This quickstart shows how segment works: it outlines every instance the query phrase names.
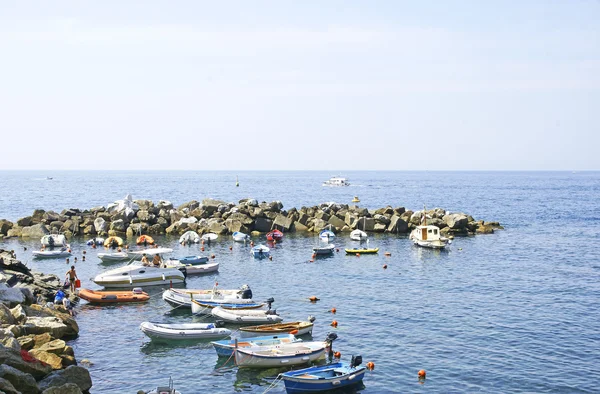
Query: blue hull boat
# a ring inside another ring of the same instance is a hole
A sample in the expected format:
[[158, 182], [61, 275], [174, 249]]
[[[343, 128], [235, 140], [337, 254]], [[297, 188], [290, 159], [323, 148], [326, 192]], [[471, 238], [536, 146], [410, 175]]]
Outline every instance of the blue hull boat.
[[366, 371], [365, 367], [352, 366], [352, 364], [340, 362], [321, 366], [317, 366], [285, 372], [280, 375], [284, 382], [287, 393], [291, 394], [300, 393], [320, 392], [330, 390], [349, 387], [361, 383]]
[[[300, 341], [302, 341], [291, 334], [282, 334], [280, 335], [266, 336], [254, 337], [243, 340], [239, 339], [238, 342], [238, 347], [259, 346], [265, 346], [278, 345], [282, 343], [290, 343]], [[216, 350], [218, 356], [228, 357], [232, 356], [235, 346], [235, 340], [223, 340], [211, 342]]]
[[251, 254], [256, 258], [266, 258], [270, 256], [270, 249], [267, 247], [263, 245], [257, 245], [251, 249]]
[[183, 264], [203, 264], [208, 262], [209, 258], [205, 256], [186, 256], [182, 258], [176, 258]]

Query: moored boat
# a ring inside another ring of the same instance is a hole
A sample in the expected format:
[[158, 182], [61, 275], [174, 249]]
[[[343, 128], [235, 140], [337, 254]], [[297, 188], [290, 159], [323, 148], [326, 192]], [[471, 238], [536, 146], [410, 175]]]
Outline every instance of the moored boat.
[[277, 345], [263, 346], [239, 347], [234, 347], [234, 355], [237, 367], [263, 368], [272, 368], [295, 365], [308, 364], [321, 358], [325, 355], [326, 342], [318, 341], [313, 341], [309, 342], [304, 342], [284, 343]]
[[214, 301], [227, 300], [228, 302], [243, 303], [253, 303], [252, 296], [252, 291], [248, 285], [243, 285], [238, 289], [218, 289], [216, 285], [211, 289], [182, 289], [170, 288], [164, 291], [162, 295], [163, 300], [176, 307], [191, 308], [191, 300]]
[[153, 238], [151, 236], [147, 235], [142, 235], [137, 238], [136, 243], [138, 245], [153, 245], [155, 242]]
[[81, 298], [86, 300], [91, 303], [110, 303], [133, 302], [143, 302], [147, 301], [151, 298], [147, 293], [143, 292], [141, 288], [135, 288], [131, 291], [102, 291], [82, 288], [78, 290], [77, 295]]
[[313, 253], [316, 255], [329, 255], [333, 253], [335, 249], [335, 245], [333, 244], [328, 244], [324, 246], [318, 246], [313, 248]]
[[239, 330], [242, 332], [242, 336], [253, 336], [271, 334], [292, 334], [299, 336], [312, 333], [314, 317], [309, 317], [309, 321], [300, 321], [284, 323], [270, 324], [266, 324], [262, 325], [241, 327]]
[[201, 239], [200, 236], [194, 231], [190, 230], [186, 232], [180, 237], [179, 242], [180, 244], [184, 244], [199, 243]]
[[151, 266], [145, 266], [139, 261], [135, 261], [123, 267], [121, 267], [98, 274], [93, 280], [98, 285], [109, 288], [125, 288], [143, 286], [149, 286], [160, 285], [167, 286], [171, 284], [177, 284], [185, 282], [185, 273], [180, 270], [173, 268], [163, 268]]
[[280, 241], [283, 239], [284, 235], [280, 230], [276, 229], [274, 229], [266, 234], [266, 236], [267, 240], [272, 242], [275, 241]]
[[351, 240], [360, 241], [364, 241], [368, 239], [368, 237], [367, 233], [359, 229], [358, 229], [351, 231], [350, 236]]
[[206, 315], [211, 314], [213, 308], [217, 307], [221, 307], [225, 309], [239, 310], [254, 309], [258, 309], [262, 308], [267, 304], [255, 302], [252, 300], [229, 299], [225, 298], [218, 300], [191, 300], [191, 309], [193, 314], [198, 315]]
[[203, 339], [228, 337], [232, 332], [228, 329], [222, 327], [222, 322], [208, 323], [186, 323], [178, 324], [162, 323], [144, 322], [140, 324], [140, 330], [145, 334], [152, 339], [167, 340]]
[[42, 246], [49, 247], [65, 247], [67, 246], [66, 237], [62, 234], [48, 234], [41, 237], [41, 242]]
[[119, 247], [123, 245], [123, 239], [119, 237], [115, 236], [112, 236], [105, 239], [103, 245], [106, 247], [110, 247], [115, 248]]
[[334, 232], [330, 229], [322, 229], [319, 234], [319, 238], [323, 241], [324, 241], [328, 242], [336, 237]]
[[103, 245], [105, 239], [100, 237], [96, 237], [89, 239], [86, 243], [86, 245], [90, 246], [95, 245]]
[[187, 275], [197, 275], [214, 272], [218, 271], [219, 266], [219, 262], [207, 263], [202, 263], [186, 264], [181, 262], [181, 260], [166, 260], [162, 265], [162, 267], [169, 268], [177, 268], [175, 269], [185, 268]]
[[255, 258], [260, 258], [260, 259], [269, 257], [270, 255], [270, 250], [267, 246], [260, 244], [253, 247], [250, 252]]
[[209, 243], [216, 240], [218, 237], [219, 236], [215, 233], [205, 233], [207, 234], [203, 234], [201, 238], [202, 240]]
[[215, 317], [220, 319], [228, 323], [241, 324], [277, 323], [283, 320], [274, 310], [254, 309], [227, 309], [217, 306], [212, 309], [211, 314]]
[[353, 248], [349, 249], [345, 249], [346, 254], [374, 254], [378, 253], [379, 249], [380, 248]]
[[57, 258], [70, 257], [72, 254], [67, 249], [63, 248], [59, 250], [44, 250], [36, 251], [32, 252], [32, 256], [35, 258]]
[[187, 256], [180, 258], [170, 259], [173, 260], [177, 260], [183, 264], [203, 264], [208, 262], [209, 258], [205, 256], [201, 256], [198, 255], [194, 256]]
[[335, 177], [331, 177], [328, 181], [323, 182], [323, 186], [335, 186], [333, 187], [342, 186], [348, 186], [350, 185], [346, 178], [345, 178], [338, 176], [333, 176]]
[[[302, 340], [291, 334], [284, 334], [280, 335], [274, 335], [248, 338], [244, 340], [238, 340], [236, 345], [240, 348], [255, 346], [265, 346], [278, 345], [284, 343], [302, 342]], [[232, 356], [235, 346], [235, 340], [223, 340], [211, 342], [216, 350], [218, 356], [228, 357]]]
[[126, 252], [115, 252], [113, 253], [98, 253], [98, 258], [102, 261], [106, 263], [111, 262], [117, 262], [122, 261], [130, 259], [129, 258]]
[[174, 388], [173, 381], [170, 377], [169, 379], [169, 385], [167, 386], [159, 386], [152, 390], [145, 392], [145, 394], [182, 394], [182, 393]]
[[353, 356], [351, 363], [340, 362], [317, 366], [296, 370], [288, 371], [279, 375], [284, 382], [285, 387], [288, 394], [304, 393], [311, 392], [319, 392], [353, 386], [361, 383], [364, 377], [367, 368], [359, 365], [362, 363], [362, 356]]
[[429, 225], [422, 225], [417, 227], [409, 234], [409, 239], [412, 240], [415, 245], [420, 246], [425, 248], [436, 249], [441, 249], [445, 248], [450, 241], [449, 239], [440, 236], [440, 230], [437, 226]]
[[250, 240], [250, 236], [247, 234], [240, 232], [234, 232], [232, 235], [233, 240], [236, 242], [245, 242]]
[[133, 250], [126, 251], [129, 258], [137, 260], [141, 260], [144, 254], [148, 256], [152, 256], [158, 254], [160, 257], [161, 255], [173, 252], [173, 249], [169, 248], [149, 248], [147, 249], [131, 251]]

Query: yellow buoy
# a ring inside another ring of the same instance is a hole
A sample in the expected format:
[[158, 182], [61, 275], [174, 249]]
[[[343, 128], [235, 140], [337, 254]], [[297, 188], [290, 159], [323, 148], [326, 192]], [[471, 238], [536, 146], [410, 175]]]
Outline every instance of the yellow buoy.
[[351, 201], [355, 203], [356, 203], [360, 202], [359, 198], [357, 197], [359, 196], [354, 196], [353, 200]]

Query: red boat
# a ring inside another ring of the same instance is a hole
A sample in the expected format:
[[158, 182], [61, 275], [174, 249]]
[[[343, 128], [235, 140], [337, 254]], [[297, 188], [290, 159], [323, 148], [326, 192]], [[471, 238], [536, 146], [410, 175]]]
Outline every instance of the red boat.
[[280, 230], [276, 229], [267, 233], [266, 236], [268, 241], [281, 241], [283, 238], [283, 234]]

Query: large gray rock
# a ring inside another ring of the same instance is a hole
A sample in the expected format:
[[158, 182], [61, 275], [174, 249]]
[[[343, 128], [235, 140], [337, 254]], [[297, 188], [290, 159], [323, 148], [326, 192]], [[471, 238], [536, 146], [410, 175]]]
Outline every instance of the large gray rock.
[[331, 216], [328, 221], [328, 223], [329, 223], [335, 227], [338, 232], [340, 230], [346, 225], [344, 221], [335, 215], [331, 215]]
[[225, 222], [225, 226], [227, 227], [228, 232], [232, 233], [236, 232], [240, 231], [238, 232], [248, 233], [250, 229], [243, 224], [243, 223], [238, 220], [227, 219]]
[[23, 237], [36, 238], [41, 238], [41, 237], [50, 233], [46, 225], [39, 223], [41, 224], [37, 224], [30, 226], [21, 228], [21, 236]]
[[27, 317], [27, 319], [23, 325], [25, 328], [27, 334], [35, 334], [50, 333], [50, 335], [56, 338], [62, 338], [68, 332], [68, 328], [59, 318], [55, 317]]
[[[379, 223], [381, 223], [387, 226], [388, 225], [390, 224], [390, 219], [382, 214], [375, 214], [374, 216], [374, 220]], [[390, 210], [391, 212], [391, 207]]]
[[390, 222], [387, 228], [387, 232], [394, 233], [408, 233], [409, 231], [409, 227], [407, 222], [403, 220], [400, 216], [396, 215], [393, 215], [390, 220]]
[[7, 394], [21, 394], [12, 384], [11, 382], [3, 378], [0, 378], [0, 393]]
[[192, 200], [178, 206], [177, 209], [178, 211], [182, 211], [186, 209], [190, 212], [196, 208], [199, 207], [200, 203], [198, 201], [194, 200]]
[[35, 378], [31, 375], [27, 374], [15, 368], [8, 365], [0, 365], [0, 378], [4, 379], [10, 382], [15, 389], [19, 392], [23, 394], [38, 394], [39, 390]]
[[10, 366], [24, 373], [32, 375], [37, 380], [45, 376], [52, 371], [52, 367], [43, 364], [38, 361], [32, 359], [32, 361], [24, 361], [20, 351], [13, 349], [7, 348], [1, 345], [0, 346], [0, 364]]
[[77, 366], [70, 366], [62, 370], [56, 371], [52, 373], [39, 382], [39, 388], [43, 391], [51, 387], [61, 386], [68, 383], [74, 383], [80, 388], [83, 393], [88, 392], [92, 386], [92, 381], [88, 370], [85, 368]]
[[277, 214], [274, 221], [275, 226], [285, 232], [289, 232], [294, 222], [293, 218], [288, 217], [284, 216], [281, 214]]
[[0, 324], [4, 324], [8, 325], [15, 324], [15, 319], [11, 312], [11, 308], [10, 310], [4, 303], [0, 303]]
[[[79, 332], [79, 328], [76, 321], [66, 310], [63, 306], [55, 306], [54, 308], [50, 308], [35, 304], [25, 307], [24, 308], [29, 320], [31, 317], [46, 318], [53, 318], [57, 319], [64, 324], [67, 328], [63, 335], [66, 338], [73, 338], [77, 336]], [[63, 336], [53, 335], [54, 338], [61, 338]], [[51, 332], [48, 330], [41, 330], [44, 332]]]
[[63, 385], [55, 387], [51, 387], [43, 391], [42, 394], [81, 394], [83, 393], [77, 384], [73, 383], [67, 383]]
[[375, 220], [372, 218], [361, 217], [363, 218], [358, 219], [357, 226], [357, 228], [363, 231], [367, 232], [374, 231], [375, 225]]
[[271, 231], [273, 224], [272, 220], [266, 218], [258, 217], [255, 222], [254, 229], [256, 231], [263, 232], [267, 232]]
[[13, 224], [13, 223], [7, 220], [3, 219], [1, 220], [0, 221], [0, 235], [6, 235], [11, 228], [12, 230]]
[[0, 303], [6, 304], [10, 307], [14, 307], [18, 304], [24, 303], [26, 299], [24, 293], [18, 288], [13, 288], [9, 287], [4, 283], [0, 283]]
[[467, 216], [461, 213], [456, 213], [458, 214], [450, 214], [446, 215], [443, 217], [443, 221], [447, 224], [449, 228], [454, 230], [457, 229], [463, 229], [467, 226], [468, 220]]
[[209, 226], [208, 228], [209, 232], [213, 232], [217, 234], [223, 234], [227, 233], [227, 227], [222, 223], [216, 222], [212, 222]]
[[61, 217], [60, 216], [57, 212], [52, 211], [48, 211], [43, 214], [42, 219], [45, 223], [50, 223], [56, 221], [60, 221]]
[[21, 227], [24, 227], [32, 225], [32, 217], [30, 216], [26, 216], [28, 217], [24, 217], [17, 220], [17, 225]]
[[107, 232], [108, 230], [108, 224], [104, 218], [100, 217], [99, 217], [94, 220], [94, 227], [97, 233], [99, 234], [103, 234]]
[[110, 226], [110, 230], [112, 230], [122, 232], [126, 231], [127, 226], [126, 225], [123, 219], [118, 219], [111, 222]]
[[229, 215], [228, 219], [240, 221], [243, 225], [247, 226], [251, 226], [254, 222], [254, 220], [243, 213], [236, 212]]

